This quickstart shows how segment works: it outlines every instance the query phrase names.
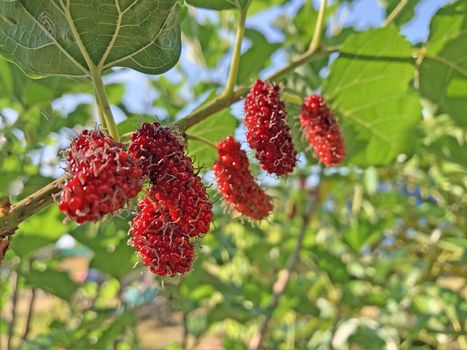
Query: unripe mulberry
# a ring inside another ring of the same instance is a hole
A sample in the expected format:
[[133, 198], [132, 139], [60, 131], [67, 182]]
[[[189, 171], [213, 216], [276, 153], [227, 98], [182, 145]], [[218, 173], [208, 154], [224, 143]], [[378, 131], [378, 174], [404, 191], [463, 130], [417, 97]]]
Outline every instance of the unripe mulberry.
[[[92, 141], [82, 147], [76, 141], [70, 152], [70, 167], [72, 177], [65, 185], [60, 194], [60, 200], [59, 209], [78, 223], [83, 223], [87, 221], [97, 221], [107, 214], [112, 213], [122, 208], [127, 202], [138, 194], [142, 187], [142, 170], [138, 167], [135, 159], [119, 145], [115, 143], [105, 135], [101, 136], [92, 132], [86, 133], [86, 137], [93, 134]], [[77, 140], [84, 140], [83, 136], [84, 132]]]
[[184, 234], [177, 224], [174, 223], [167, 211], [160, 207], [157, 201], [149, 196], [147, 196], [139, 202], [140, 211], [133, 221], [131, 232], [132, 237], [130, 242], [137, 251], [141, 262], [148, 267], [150, 271], [159, 276], [173, 276], [177, 274], [183, 274], [191, 270], [194, 257], [194, 245], [190, 241], [190, 237]]
[[286, 118], [285, 105], [280, 99], [280, 87], [276, 84], [265, 82], [258, 80], [252, 87], [244, 102], [245, 122], [247, 129], [247, 140], [251, 148], [256, 151], [256, 157], [259, 161], [262, 168], [268, 172], [280, 175], [285, 175], [293, 171], [297, 158], [297, 153], [293, 144], [288, 124]]
[[174, 131], [156, 123], [144, 123], [139, 130], [132, 135], [132, 142], [130, 146], [130, 151], [139, 162], [143, 170], [154, 186], [151, 190], [151, 196], [156, 199], [163, 210], [168, 212], [173, 221], [180, 227], [182, 231], [192, 237], [200, 235], [208, 232], [213, 219], [212, 206], [200, 177], [195, 174], [191, 158], [186, 155], [183, 140]]
[[305, 135], [308, 141], [313, 148], [316, 156], [320, 159], [321, 162], [327, 166], [335, 166], [341, 163], [345, 157], [345, 151], [343, 139], [341, 135], [337, 121], [333, 114], [329, 110], [324, 99], [317, 95], [305, 97], [301, 110], [300, 120]]
[[240, 144], [231, 135], [218, 144], [218, 151], [219, 159], [214, 164], [213, 168], [215, 176], [217, 180], [219, 191], [234, 210], [255, 220], [260, 220], [268, 215], [273, 208], [270, 198], [255, 181], [249, 170], [249, 165], [247, 156], [244, 150], [241, 150]]

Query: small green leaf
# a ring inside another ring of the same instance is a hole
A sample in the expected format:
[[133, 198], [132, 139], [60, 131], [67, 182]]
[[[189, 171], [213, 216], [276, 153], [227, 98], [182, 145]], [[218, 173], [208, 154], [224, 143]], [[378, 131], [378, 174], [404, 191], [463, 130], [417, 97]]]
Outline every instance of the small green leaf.
[[[224, 138], [233, 134], [238, 124], [238, 120], [227, 110], [218, 113], [198, 124], [189, 129], [188, 134], [201, 138], [214, 144], [214, 145]], [[191, 139], [193, 140], [189, 140], [188, 146], [189, 154], [193, 157], [194, 161], [205, 167], [211, 167], [213, 163], [217, 158], [217, 152], [215, 148], [207, 144], [197, 140]]]
[[251, 29], [246, 29], [245, 35], [251, 42], [251, 47], [246, 52], [241, 55], [239, 69], [237, 79], [237, 83], [247, 83], [251, 77], [256, 78], [261, 70], [266, 67], [270, 61], [271, 56], [277, 49], [281, 47], [281, 44], [271, 44], [261, 32]]
[[385, 345], [384, 340], [379, 337], [375, 329], [367, 328], [369, 327], [359, 326], [356, 332], [349, 337], [349, 343], [356, 343], [361, 345], [367, 349], [383, 349]]
[[315, 248], [312, 251], [313, 257], [313, 261], [323, 270], [328, 273], [332, 281], [343, 284], [349, 281], [350, 277], [347, 271], [346, 266], [341, 259], [326, 251]]
[[29, 254], [33, 253], [39, 249], [55, 242], [64, 234], [68, 231], [69, 227], [68, 225], [63, 224], [60, 212], [56, 206], [51, 206], [45, 211], [32, 217], [21, 224], [13, 239], [10, 247], [18, 256], [25, 257]]
[[27, 273], [23, 274], [27, 284], [35, 288], [39, 288], [58, 297], [68, 301], [70, 300], [74, 292], [78, 289], [78, 285], [73, 281], [71, 280], [69, 276], [66, 272], [58, 271], [49, 268], [44, 271], [32, 270]]
[[145, 122], [152, 123], [156, 121], [156, 119], [152, 116], [142, 115], [139, 115], [135, 116], [131, 116], [126, 119], [118, 124], [118, 130], [121, 135], [124, 135], [135, 131]]
[[[127, 239], [125, 236], [112, 250], [107, 250], [100, 247], [94, 247], [95, 254], [90, 262], [89, 266], [106, 273], [119, 280], [131, 271], [133, 266], [132, 260], [135, 256], [134, 251], [127, 243]], [[114, 262], [119, 262], [118, 264]]]

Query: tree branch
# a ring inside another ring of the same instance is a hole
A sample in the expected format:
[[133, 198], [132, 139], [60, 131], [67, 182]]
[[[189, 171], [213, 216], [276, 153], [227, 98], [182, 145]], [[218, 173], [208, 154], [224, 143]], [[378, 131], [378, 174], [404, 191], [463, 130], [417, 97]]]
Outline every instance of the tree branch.
[[53, 194], [58, 193], [61, 189], [66, 180], [65, 176], [62, 176], [36, 192], [15, 204], [11, 206], [8, 212], [4, 216], [0, 211], [0, 240], [8, 238], [13, 235], [19, 224], [28, 218], [50, 205], [53, 201]]
[[312, 203], [309, 208], [303, 216], [302, 226], [293, 251], [289, 258], [286, 268], [280, 270], [273, 286], [273, 300], [268, 308], [267, 312], [258, 332], [252, 339], [249, 346], [249, 350], [258, 350], [262, 348], [262, 344], [266, 335], [270, 323], [272, 319], [273, 313], [278, 306], [281, 299], [285, 292], [292, 273], [294, 270], [299, 260], [301, 250], [310, 218], [316, 208], [316, 203], [318, 202], [319, 190], [315, 189], [312, 193], [313, 197]]

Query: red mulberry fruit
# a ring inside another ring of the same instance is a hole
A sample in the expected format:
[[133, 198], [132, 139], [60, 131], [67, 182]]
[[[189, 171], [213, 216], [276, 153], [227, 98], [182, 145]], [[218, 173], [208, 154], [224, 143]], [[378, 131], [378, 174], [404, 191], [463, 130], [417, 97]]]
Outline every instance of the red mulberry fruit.
[[247, 140], [251, 148], [256, 151], [256, 157], [259, 161], [262, 168], [268, 172], [280, 175], [285, 175], [293, 171], [297, 158], [297, 153], [293, 144], [286, 118], [285, 105], [280, 99], [280, 88], [278, 85], [258, 80], [253, 86], [246, 98], [244, 106], [245, 118], [245, 123], [247, 127]]
[[186, 155], [183, 140], [173, 131], [156, 123], [144, 123], [140, 129], [132, 135], [132, 142], [130, 146], [130, 151], [139, 162], [143, 170], [154, 186], [151, 190], [151, 196], [156, 199], [162, 208], [167, 211], [172, 219], [181, 229], [185, 233], [192, 237], [200, 235], [209, 231], [211, 221], [213, 220], [212, 205], [208, 199], [206, 190], [199, 176], [195, 174], [191, 158]]
[[69, 151], [68, 164], [70, 173], [74, 174], [79, 171], [80, 166], [88, 166], [95, 158], [96, 150], [100, 150], [103, 148], [110, 148], [118, 146], [111, 137], [97, 130], [83, 130], [80, 135], [72, 140], [70, 146]]
[[316, 156], [320, 159], [321, 162], [327, 166], [335, 166], [341, 163], [345, 157], [345, 151], [343, 139], [341, 135], [337, 121], [333, 114], [329, 110], [324, 99], [317, 95], [306, 97], [302, 106], [300, 118], [303, 130], [308, 141], [313, 148]]
[[218, 144], [218, 150], [219, 160], [214, 163], [213, 170], [218, 183], [219, 191], [227, 202], [238, 212], [255, 220], [260, 220], [268, 215], [273, 208], [270, 198], [255, 181], [249, 170], [249, 166], [248, 159], [244, 150], [241, 150], [240, 145], [231, 135]]
[[[71, 218], [75, 219], [77, 223], [83, 223], [87, 221], [98, 221], [105, 215], [116, 211], [123, 207], [128, 200], [135, 197], [142, 188], [142, 171], [138, 166], [136, 160], [118, 144], [116, 144], [106, 136], [85, 131], [78, 139], [73, 141], [70, 152], [70, 169], [72, 173], [72, 177], [65, 185], [60, 194], [60, 200], [59, 209], [65, 213]], [[89, 143], [81, 148], [80, 140], [84, 140], [84, 135]], [[88, 135], [93, 135], [91, 139], [87, 139]]]
[[191, 270], [194, 257], [194, 246], [189, 237], [182, 232], [178, 225], [175, 224], [168, 213], [158, 205], [157, 201], [148, 196], [139, 202], [140, 213], [134, 218], [131, 232], [132, 236], [131, 243], [137, 251], [141, 262], [148, 267], [150, 271], [159, 276], [172, 276], [185, 273]]

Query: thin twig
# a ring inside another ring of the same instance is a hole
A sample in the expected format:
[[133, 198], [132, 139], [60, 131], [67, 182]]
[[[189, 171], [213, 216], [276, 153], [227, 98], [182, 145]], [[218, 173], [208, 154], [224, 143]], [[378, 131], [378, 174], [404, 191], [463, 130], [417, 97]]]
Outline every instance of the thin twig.
[[257, 334], [251, 340], [249, 347], [250, 350], [260, 350], [265, 337], [270, 323], [272, 319], [273, 313], [278, 306], [281, 299], [284, 294], [291, 276], [300, 258], [300, 253], [308, 226], [309, 221], [316, 207], [317, 199], [319, 192], [316, 188], [313, 192], [314, 198], [309, 208], [303, 216], [302, 226], [293, 251], [289, 258], [286, 268], [280, 270], [273, 286], [273, 299], [264, 319]]
[[392, 12], [388, 15], [383, 23], [383, 27], [385, 27], [391, 24], [397, 17], [404, 8], [408, 3], [408, 0], [401, 0], [398, 5], [394, 8]]
[[183, 311], [183, 316], [182, 323], [183, 327], [182, 340], [181, 346], [182, 350], [188, 350], [188, 340], [189, 336], [188, 321], [188, 313], [185, 311]]
[[26, 323], [24, 331], [23, 338], [22, 336], [23, 341], [26, 341], [31, 329], [32, 320], [34, 312], [35, 302], [37, 295], [37, 290], [36, 288], [32, 288], [31, 295], [31, 297], [29, 301], [28, 309]]
[[12, 348], [12, 344], [14, 333], [15, 326], [16, 322], [17, 310], [18, 295], [19, 289], [19, 281], [20, 279], [18, 274], [16, 271], [15, 276], [13, 291], [11, 307], [12, 307], [11, 312], [11, 318], [9, 323], [8, 334], [7, 346], [7, 350], [11, 350]]

